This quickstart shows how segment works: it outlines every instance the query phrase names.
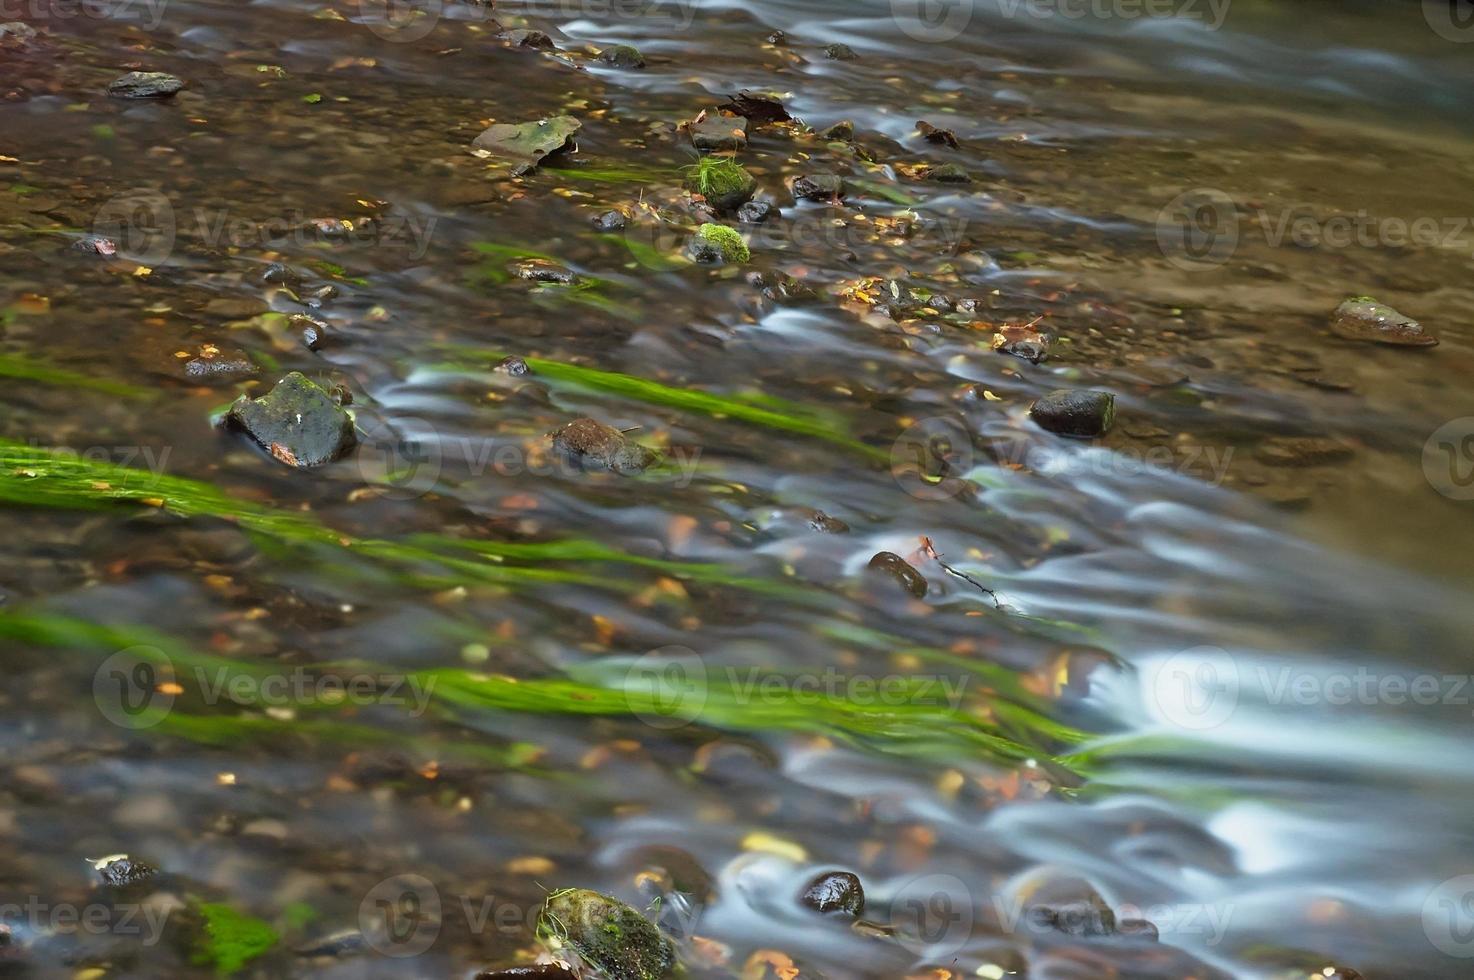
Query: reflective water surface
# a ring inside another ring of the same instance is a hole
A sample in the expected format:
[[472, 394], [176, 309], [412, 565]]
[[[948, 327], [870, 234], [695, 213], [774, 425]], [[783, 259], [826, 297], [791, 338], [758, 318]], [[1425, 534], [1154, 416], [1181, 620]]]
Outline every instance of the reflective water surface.
[[[171, 1], [3, 8], [37, 33], [0, 28], [0, 502], [0, 841], [0, 967], [27, 976], [461, 977], [537, 959], [536, 915], [550, 889], [586, 886], [652, 910], [693, 976], [1131, 978], [1465, 977], [1474, 948], [1468, 609], [1474, 556], [1474, 234], [1467, 99], [1474, 31], [1441, 4], [1179, 3], [1167, 19], [1127, 3], [701, 2], [426, 4]], [[746, 267], [693, 264], [682, 247], [707, 214], [682, 185], [697, 155], [682, 124], [743, 91], [778, 98], [794, 121], [751, 126], [739, 160], [782, 216], [743, 230], [753, 255]], [[350, 395], [359, 446], [330, 466], [295, 472], [217, 421], [238, 395], [259, 396], [290, 370]], [[663, 458], [639, 475], [571, 466], [546, 435], [583, 415], [613, 425]], [[520, 177], [471, 145], [487, 126], [575, 117], [577, 148]], [[1328, 330], [1338, 302], [1370, 293], [1441, 337], [1424, 349], [1355, 343]], [[1064, 440], [1029, 420], [1033, 400], [1060, 387], [1113, 392], [1116, 424], [1101, 440]], [[854, 871], [867, 891], [861, 921], [814, 914], [795, 896], [826, 869]], [[128, 70], [171, 72], [187, 86], [170, 100], [110, 99], [107, 84]], [[865, 569], [878, 551], [901, 555], [928, 581], [921, 599]], [[107, 886], [89, 861], [122, 853], [159, 871], [139, 886]], [[846, 179], [844, 199], [795, 201], [790, 182], [820, 172]], [[614, 68], [594, 55], [617, 42], [639, 47], [645, 68]], [[1038, 363], [993, 348], [1038, 334], [1049, 348]], [[1088, 923], [1050, 917], [1085, 900], [1098, 910]], [[614, 208], [628, 227], [601, 232], [591, 219]], [[970, 183], [928, 179], [951, 163]]]

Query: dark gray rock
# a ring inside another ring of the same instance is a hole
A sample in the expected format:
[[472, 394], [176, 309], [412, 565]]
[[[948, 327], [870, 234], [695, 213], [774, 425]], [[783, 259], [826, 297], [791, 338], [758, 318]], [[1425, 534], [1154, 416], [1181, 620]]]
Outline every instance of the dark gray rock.
[[760, 224], [780, 215], [779, 210], [769, 202], [751, 201], [738, 208], [736, 214], [739, 221], [751, 224]]
[[118, 855], [95, 862], [95, 868], [99, 874], [103, 884], [116, 887], [124, 887], [134, 885], [149, 880], [157, 875], [157, 870], [142, 862], [123, 855]]
[[624, 473], [641, 472], [659, 459], [656, 453], [630, 440], [619, 430], [591, 418], [580, 418], [566, 425], [552, 435], [553, 447], [571, 460]]
[[848, 120], [842, 120], [824, 130], [820, 135], [828, 141], [849, 142], [854, 138], [854, 124]]
[[791, 185], [792, 192], [796, 199], [832, 200], [843, 196], [845, 189], [844, 180], [839, 176], [834, 174], [821, 173], [798, 177]]
[[826, 59], [847, 61], [857, 59], [858, 55], [851, 47], [846, 44], [840, 43], [834, 43], [825, 47], [824, 51]]
[[864, 892], [859, 878], [851, 872], [831, 871], [819, 875], [809, 882], [799, 896], [799, 902], [821, 913], [837, 912], [857, 917], [863, 913], [865, 904]]
[[301, 468], [323, 465], [340, 457], [357, 443], [353, 420], [331, 395], [299, 372], [291, 372], [265, 396], [255, 399], [243, 397], [232, 406], [226, 417], [226, 423], [247, 433], [276, 459], [288, 465]]
[[296, 290], [300, 288], [301, 282], [300, 275], [283, 263], [275, 262], [269, 264], [261, 276], [261, 281], [266, 284], [283, 286]]
[[494, 366], [493, 371], [497, 373], [501, 373], [516, 377], [525, 376], [531, 373], [530, 367], [522, 357], [516, 356], [508, 356]]
[[108, 88], [108, 93], [113, 97], [133, 99], [159, 99], [172, 97], [184, 88], [184, 82], [173, 75], [157, 72], [139, 72], [135, 71], [124, 75], [111, 83]]
[[1093, 390], [1057, 390], [1037, 399], [1031, 409], [1031, 417], [1040, 427], [1057, 434], [1078, 438], [1093, 438], [1104, 435], [1111, 428], [1114, 418], [1114, 395], [1108, 392]]
[[196, 383], [208, 385], [229, 383], [254, 375], [258, 369], [245, 352], [240, 350], [222, 351], [218, 351], [209, 355], [202, 354], [186, 361], [183, 368], [185, 379]]
[[701, 152], [732, 151], [743, 149], [747, 144], [747, 120], [739, 116], [725, 116], [717, 112], [711, 112], [699, 122], [690, 125], [690, 134], [693, 145]]
[[927, 594], [929, 586], [924, 576], [917, 570], [898, 555], [888, 552], [882, 552], [875, 555], [867, 565], [867, 571], [872, 577], [889, 579], [899, 586], [907, 593], [916, 598], [923, 598]]

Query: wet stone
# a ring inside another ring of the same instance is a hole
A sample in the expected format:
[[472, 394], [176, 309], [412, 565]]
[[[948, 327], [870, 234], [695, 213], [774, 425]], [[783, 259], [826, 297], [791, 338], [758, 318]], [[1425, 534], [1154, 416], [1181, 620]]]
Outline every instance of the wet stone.
[[848, 120], [842, 120], [829, 127], [822, 132], [821, 137], [829, 141], [848, 142], [854, 138], [854, 124]]
[[820, 173], [800, 177], [794, 180], [791, 189], [795, 198], [802, 200], [829, 200], [844, 196], [845, 185], [843, 179], [836, 174]]
[[178, 78], [170, 74], [158, 72], [140, 72], [134, 71], [126, 74], [109, 84], [108, 92], [112, 97], [134, 99], [159, 99], [172, 97], [184, 88], [184, 83]]
[[750, 224], [760, 224], [779, 216], [779, 210], [770, 203], [757, 201], [750, 201], [737, 209], [736, 216], [739, 221]]
[[502, 36], [511, 46], [545, 50], [552, 50], [556, 47], [550, 36], [543, 31], [528, 29], [515, 29], [505, 32]]
[[599, 52], [599, 60], [605, 64], [615, 68], [631, 70], [636, 69], [642, 69], [646, 67], [646, 59], [638, 49], [630, 45], [616, 45]]
[[848, 533], [850, 529], [848, 524], [821, 511], [815, 511], [808, 521], [809, 525], [812, 529], [823, 533], [836, 534]]
[[865, 903], [863, 888], [859, 878], [851, 872], [832, 871], [821, 874], [810, 881], [799, 896], [799, 901], [810, 908], [823, 913], [837, 912], [857, 916], [863, 914]]
[[514, 271], [517, 277], [529, 281], [541, 283], [565, 285], [571, 284], [576, 281], [577, 277], [576, 273], [564, 267], [542, 260], [535, 260], [517, 265]]
[[1082, 901], [1060, 906], [1035, 906], [1029, 910], [1029, 920], [1033, 926], [1042, 930], [1052, 930], [1071, 936], [1083, 938], [1097, 938], [1115, 935], [1117, 931], [1114, 912], [1103, 903]]
[[531, 373], [530, 367], [522, 357], [516, 356], [508, 356], [496, 364], [493, 368], [494, 372], [518, 377], [527, 375]]
[[579, 975], [559, 964], [537, 964], [533, 965], [511, 967], [502, 969], [481, 971], [475, 975], [475, 980], [579, 980]]
[[110, 239], [100, 236], [88, 235], [74, 242], [71, 246], [73, 250], [87, 254], [94, 254], [109, 257], [115, 255], [117, 251], [116, 243]]
[[624, 213], [617, 210], [609, 210], [593, 217], [592, 222], [596, 230], [603, 232], [618, 232], [627, 228], [628, 220]]
[[956, 184], [967, 184], [972, 182], [972, 178], [966, 169], [958, 164], [949, 163], [932, 167], [927, 171], [927, 179], [933, 182]]
[[927, 142], [948, 147], [955, 149], [959, 147], [959, 141], [952, 131], [937, 127], [924, 120], [917, 123], [917, 129], [920, 134]]
[[1354, 456], [1354, 447], [1338, 440], [1321, 437], [1285, 437], [1267, 440], [1259, 446], [1255, 453], [1255, 458], [1266, 465], [1284, 467], [1304, 467], [1324, 465], [1347, 461]]
[[1426, 329], [1417, 321], [1403, 315], [1396, 310], [1368, 296], [1349, 298], [1338, 306], [1332, 317], [1331, 330], [1338, 336], [1352, 340], [1396, 346], [1424, 347], [1437, 345], [1439, 341], [1436, 335]]
[[282, 263], [273, 262], [267, 266], [261, 276], [261, 281], [267, 284], [285, 286], [294, 290], [299, 289], [301, 284], [301, 276], [289, 267]]
[[1112, 426], [1114, 419], [1114, 395], [1107, 392], [1091, 390], [1060, 390], [1049, 393], [1036, 401], [1030, 411], [1031, 417], [1040, 427], [1057, 434], [1078, 438], [1094, 438], [1104, 435]]
[[552, 435], [554, 448], [578, 462], [591, 464], [622, 473], [642, 472], [658, 459], [657, 453], [630, 440], [619, 430], [590, 418], [581, 418], [569, 423]]
[[867, 565], [867, 572], [873, 577], [878, 578], [883, 577], [891, 579], [905, 592], [916, 598], [924, 598], [928, 591], [928, 582], [922, 574], [898, 555], [888, 552], [876, 553]]
[[38, 32], [33, 28], [22, 22], [12, 22], [0, 23], [0, 42], [8, 41], [23, 42], [33, 40], [38, 36]]
[[146, 881], [157, 875], [157, 870], [142, 862], [122, 854], [98, 860], [93, 864], [103, 884], [115, 887], [126, 887]]
[[847, 44], [839, 43], [834, 43], [825, 47], [824, 52], [826, 58], [830, 60], [839, 60], [843, 61], [856, 60], [858, 57], [857, 53]]
[[747, 145], [747, 120], [739, 116], [725, 116], [719, 113], [714, 112], [708, 114], [704, 119], [691, 125], [691, 141], [698, 150], [705, 152], [728, 151], [740, 150]]
[[323, 465], [340, 457], [357, 443], [352, 418], [327, 392], [299, 372], [291, 372], [264, 397], [251, 399], [244, 396], [233, 405], [226, 417], [227, 425], [244, 431], [281, 463], [301, 468]]
[[709, 223], [702, 226], [689, 242], [687, 248], [688, 255], [696, 262], [704, 264], [742, 264], [751, 258], [750, 249], [739, 233], [723, 225]]
[[674, 948], [647, 919], [634, 909], [614, 899], [586, 889], [564, 889], [549, 895], [539, 919], [539, 934], [548, 936], [612, 980], [662, 980], [671, 974], [677, 964]]
[[220, 384], [232, 382], [256, 374], [258, 369], [245, 352], [240, 350], [220, 351], [216, 349], [209, 352], [203, 353], [186, 361], [182, 370], [186, 379], [200, 384]]

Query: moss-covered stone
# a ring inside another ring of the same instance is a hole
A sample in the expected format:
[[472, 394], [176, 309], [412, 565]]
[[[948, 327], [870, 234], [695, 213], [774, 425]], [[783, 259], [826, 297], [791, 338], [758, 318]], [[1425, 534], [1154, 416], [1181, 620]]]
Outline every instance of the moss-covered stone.
[[695, 260], [703, 262], [741, 264], [750, 260], [751, 256], [750, 250], [740, 233], [729, 227], [714, 223], [706, 223], [699, 228], [691, 243], [690, 253]]
[[554, 448], [576, 462], [592, 464], [622, 473], [640, 472], [653, 464], [659, 458], [655, 452], [631, 440], [620, 430], [591, 418], [581, 418], [570, 422], [552, 436]]
[[663, 980], [671, 975], [677, 965], [674, 948], [652, 923], [633, 908], [612, 898], [587, 889], [565, 889], [550, 894], [540, 915], [538, 931], [544, 942], [558, 950], [572, 951], [611, 980]]
[[244, 396], [233, 405], [226, 416], [227, 425], [244, 431], [282, 463], [300, 468], [317, 466], [336, 460], [357, 443], [352, 418], [329, 393], [298, 372], [291, 372], [265, 396], [253, 400]]
[[1339, 305], [1332, 317], [1331, 328], [1333, 333], [1347, 339], [1396, 346], [1436, 346], [1439, 342], [1438, 337], [1419, 323], [1369, 296], [1350, 297]]

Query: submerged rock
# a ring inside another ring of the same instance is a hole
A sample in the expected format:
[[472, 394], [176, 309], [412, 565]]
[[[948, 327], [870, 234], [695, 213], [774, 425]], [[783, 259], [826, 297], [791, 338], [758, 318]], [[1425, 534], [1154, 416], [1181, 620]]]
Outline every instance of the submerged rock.
[[642, 53], [632, 45], [616, 45], [603, 50], [599, 54], [599, 60], [612, 67], [623, 69], [642, 69], [646, 67], [646, 60]]
[[222, 350], [210, 345], [197, 356], [191, 358], [184, 363], [183, 372], [187, 380], [204, 384], [216, 384], [235, 381], [255, 374], [258, 369], [246, 353], [240, 349]]
[[135, 99], [155, 99], [172, 97], [184, 88], [184, 82], [171, 74], [156, 72], [135, 72], [125, 74], [108, 85], [108, 92], [112, 97]]
[[624, 230], [628, 224], [628, 218], [623, 212], [616, 210], [609, 210], [594, 216], [591, 220], [596, 230], [603, 232], [618, 232]]
[[580, 418], [566, 425], [551, 436], [554, 448], [576, 461], [590, 463], [621, 473], [642, 472], [659, 458], [655, 452], [631, 440], [621, 431], [591, 418]]
[[514, 274], [519, 278], [528, 281], [547, 284], [569, 285], [577, 281], [577, 274], [562, 266], [544, 259], [533, 259], [517, 264], [514, 268]]
[[580, 980], [579, 975], [560, 964], [550, 963], [511, 967], [502, 969], [482, 971], [476, 974], [474, 980]]
[[810, 881], [799, 896], [799, 902], [822, 913], [839, 912], [858, 917], [863, 913], [865, 902], [864, 892], [859, 878], [851, 872], [832, 871], [821, 874]]
[[1319, 437], [1285, 437], [1267, 440], [1259, 446], [1254, 457], [1267, 465], [1285, 467], [1303, 467], [1323, 465], [1344, 461], [1354, 457], [1354, 447], [1335, 439]]
[[337, 459], [357, 443], [352, 417], [324, 390], [299, 372], [291, 372], [265, 396], [253, 400], [244, 396], [232, 406], [226, 417], [227, 425], [243, 430], [281, 462], [299, 468], [319, 466]]
[[798, 177], [791, 185], [792, 192], [796, 199], [830, 200], [842, 197], [845, 190], [844, 180], [836, 174], [820, 173]]
[[539, 917], [538, 934], [550, 945], [570, 950], [611, 980], [664, 980], [677, 966], [674, 948], [652, 923], [633, 908], [617, 900], [586, 889], [565, 889], [550, 894]]
[[928, 582], [922, 574], [898, 555], [890, 552], [876, 553], [867, 565], [867, 572], [874, 577], [888, 577], [914, 598], [924, 598], [928, 591]]
[[736, 215], [739, 221], [750, 224], [760, 224], [780, 215], [779, 210], [770, 203], [758, 201], [749, 201], [737, 209]]
[[261, 281], [266, 284], [284, 286], [294, 290], [299, 289], [301, 285], [300, 275], [283, 263], [273, 262], [268, 265], [261, 275]]
[[751, 257], [750, 249], [739, 233], [724, 225], [708, 223], [701, 226], [688, 244], [688, 253], [694, 261], [706, 264], [746, 263]]
[[836, 534], [848, 533], [850, 529], [849, 525], [845, 522], [829, 515], [823, 511], [814, 511], [808, 522], [810, 528], [821, 533]]
[[740, 150], [747, 145], [747, 120], [739, 116], [725, 116], [718, 113], [709, 113], [705, 118], [690, 125], [691, 142], [701, 152], [729, 151]]
[[854, 60], [859, 57], [854, 50], [846, 44], [840, 43], [834, 43], [825, 47], [824, 51], [826, 59], [833, 60]]
[[964, 184], [971, 183], [972, 179], [967, 170], [960, 165], [953, 163], [947, 163], [929, 168], [926, 174], [927, 179], [934, 182], [943, 183]]
[[72, 243], [72, 249], [83, 253], [101, 255], [107, 257], [115, 256], [118, 247], [115, 242], [103, 236], [87, 235]]
[[505, 374], [515, 377], [524, 376], [531, 373], [530, 365], [520, 356], [511, 355], [504, 358], [493, 367], [493, 372]]
[[542, 31], [530, 29], [514, 29], [504, 32], [501, 36], [512, 46], [546, 50], [553, 50], [555, 45], [551, 37]]
[[848, 120], [842, 120], [824, 130], [821, 134], [822, 138], [829, 141], [848, 142], [854, 138], [854, 124]]
[[519, 175], [530, 171], [551, 155], [572, 150], [576, 147], [574, 136], [582, 126], [580, 121], [570, 116], [557, 116], [520, 124], [498, 123], [484, 130], [473, 142], [474, 147], [514, 164], [513, 173]]
[[1112, 426], [1114, 419], [1114, 394], [1093, 390], [1058, 390], [1045, 395], [1036, 401], [1030, 411], [1031, 417], [1040, 427], [1057, 434], [1079, 438], [1093, 438], [1104, 435]]
[[1412, 346], [1419, 347], [1436, 346], [1439, 342], [1438, 337], [1423, 327], [1419, 322], [1408, 317], [1368, 296], [1348, 298], [1334, 312], [1331, 324], [1332, 333], [1347, 339], [1396, 346]]

